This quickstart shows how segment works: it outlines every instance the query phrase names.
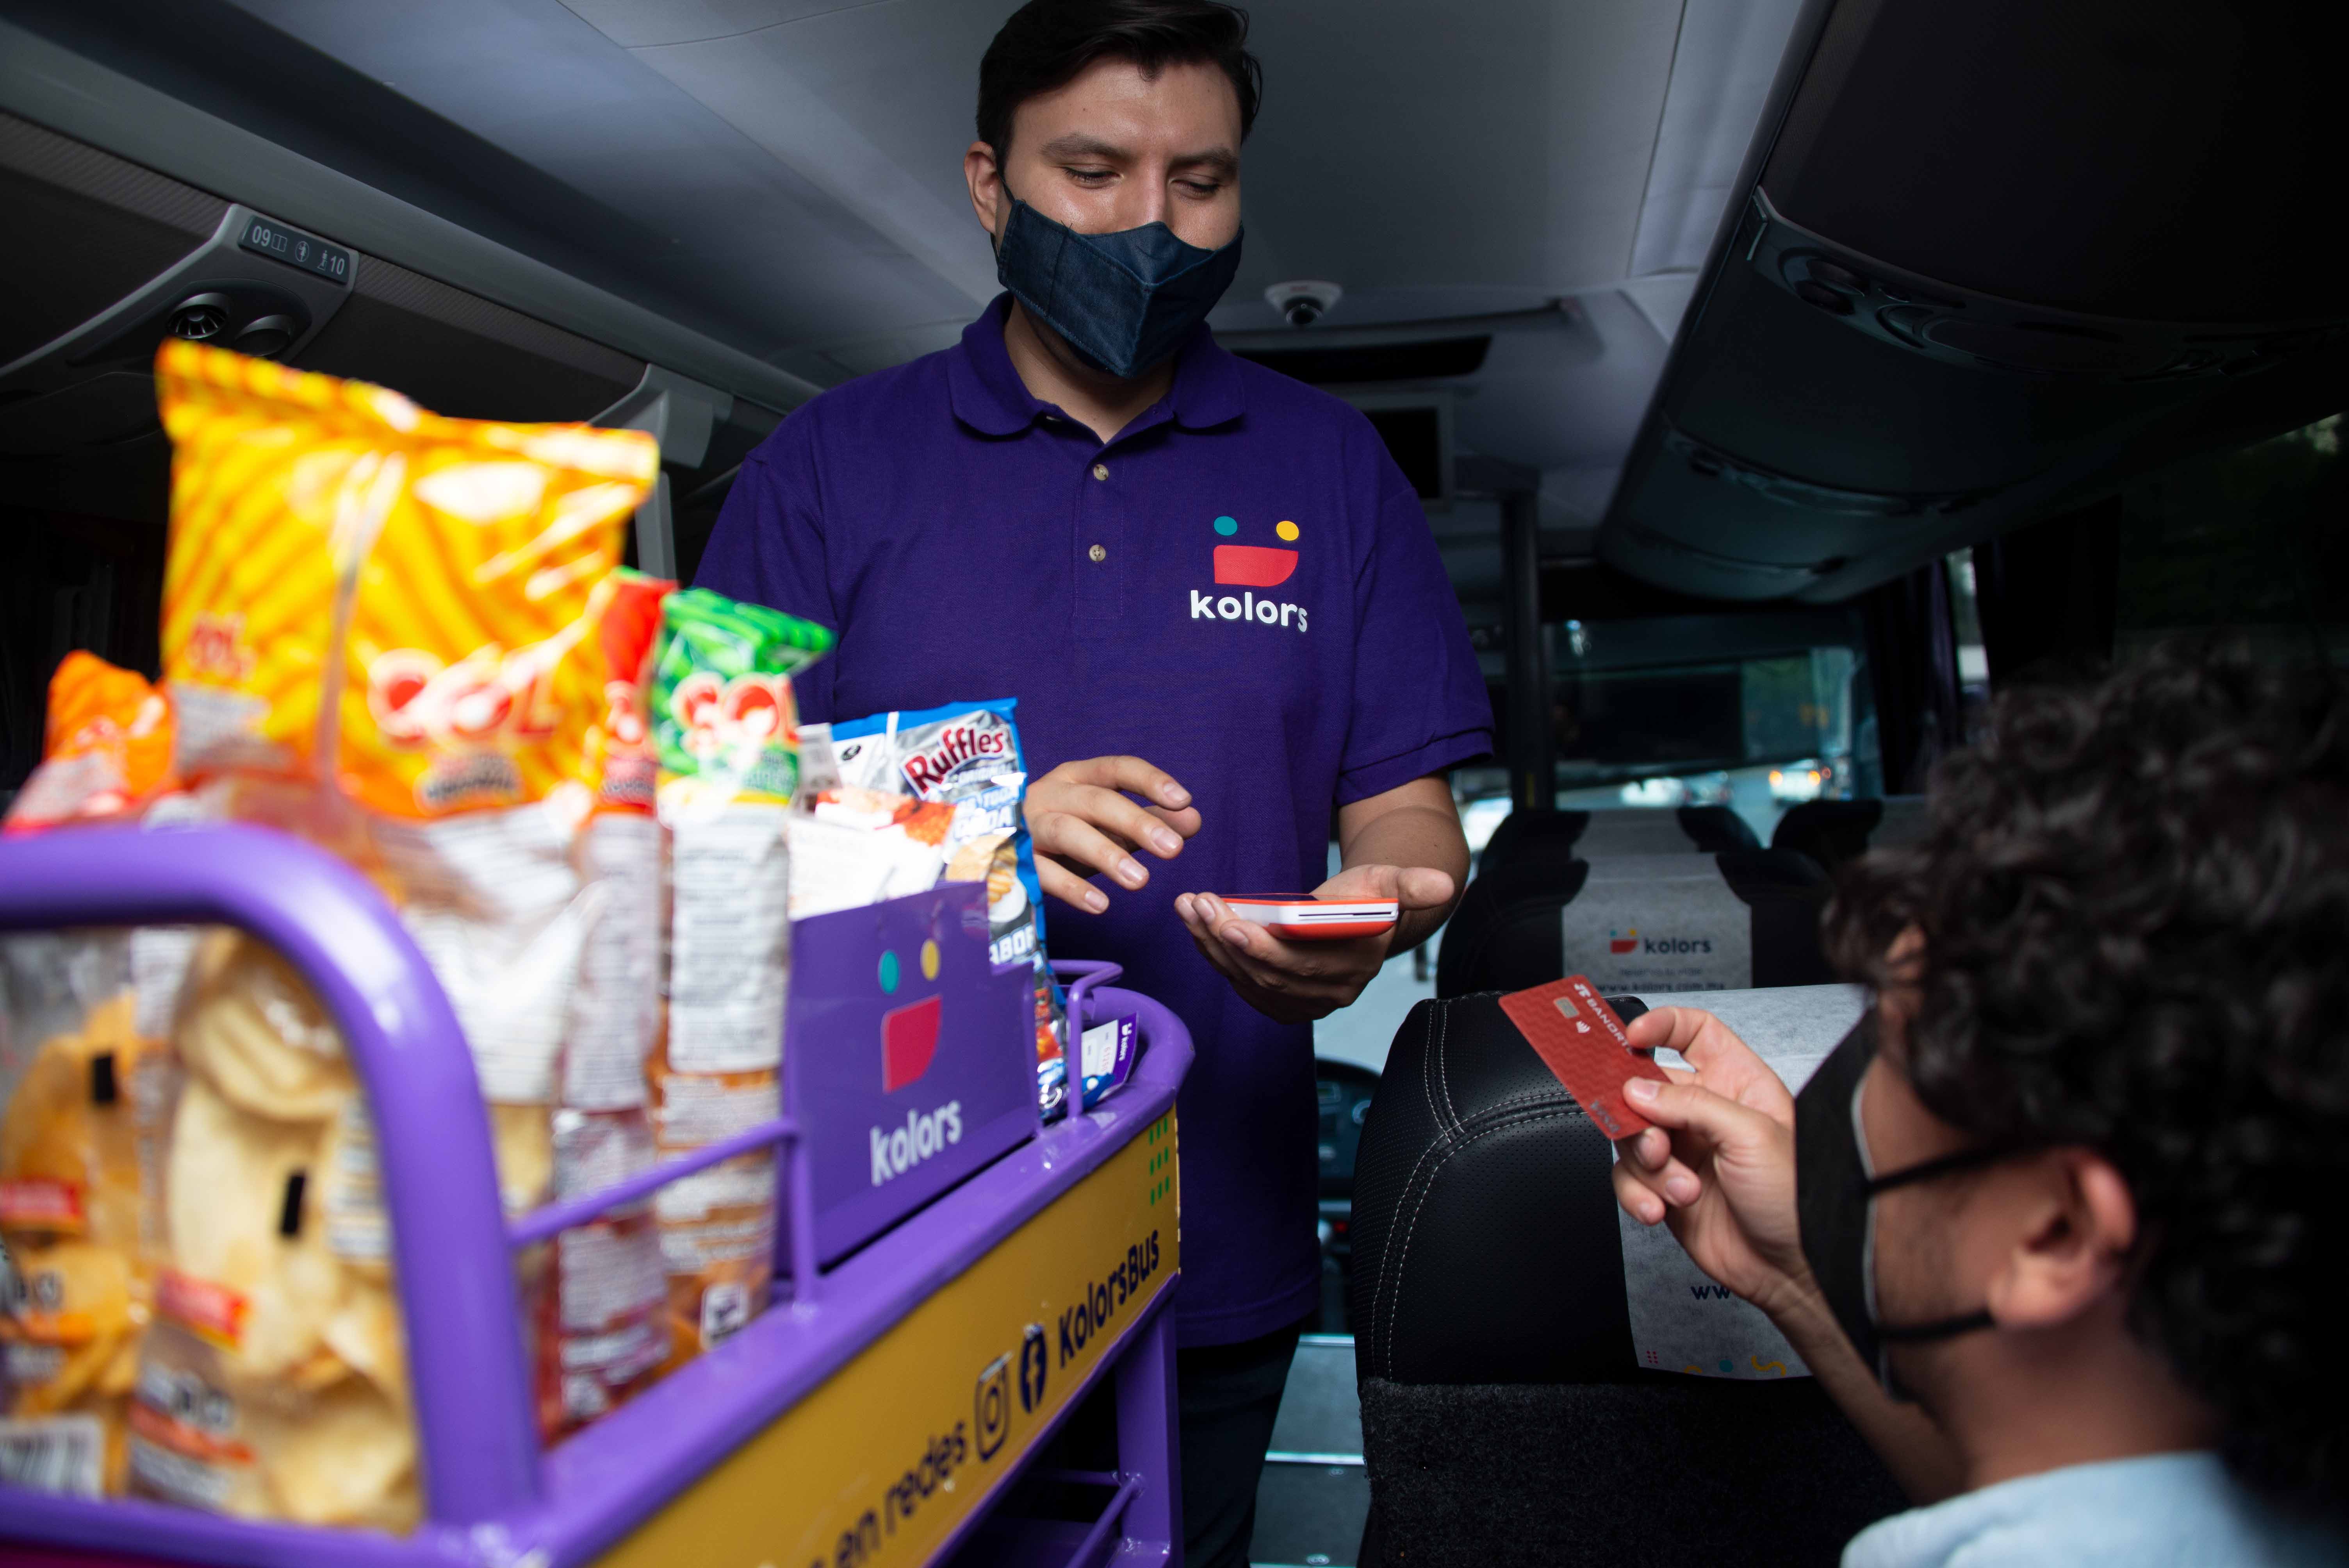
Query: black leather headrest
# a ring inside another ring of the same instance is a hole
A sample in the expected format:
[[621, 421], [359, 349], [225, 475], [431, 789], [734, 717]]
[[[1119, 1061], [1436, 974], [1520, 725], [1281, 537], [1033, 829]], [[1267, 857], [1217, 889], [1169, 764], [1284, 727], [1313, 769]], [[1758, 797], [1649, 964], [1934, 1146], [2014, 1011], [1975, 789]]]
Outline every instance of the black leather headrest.
[[[1418, 1004], [1399, 1031], [1356, 1154], [1350, 1306], [1361, 1376], [1423, 1383], [1629, 1381], [1635, 1376], [1609, 1169], [1610, 1147], [1502, 1012], [1493, 994]], [[1646, 1008], [1625, 997], [1614, 1004], [1627, 1021]]]
[[[1497, 824], [1484, 851], [1486, 861], [1507, 858], [1539, 845], [1558, 849], [1588, 840], [1595, 822], [1601, 822], [1602, 836], [1628, 825], [1641, 830], [1636, 852], [1685, 849], [1701, 853], [1763, 848], [1759, 840], [1745, 820], [1725, 805], [1682, 806], [1668, 819], [1661, 811], [1634, 809], [1613, 809], [1598, 814], [1586, 810], [1516, 811]], [[1669, 822], [1676, 828], [1684, 846], [1668, 833], [1656, 832]], [[1593, 852], [1621, 852], [1586, 841], [1585, 848]]]
[[1870, 835], [1884, 818], [1884, 802], [1878, 799], [1812, 800], [1796, 804], [1782, 817], [1773, 834], [1771, 848], [1803, 852], [1831, 872], [1868, 850]]
[[1561, 849], [1573, 843], [1588, 827], [1592, 814], [1587, 810], [1560, 810], [1542, 811], [1516, 810], [1497, 823], [1483, 852], [1485, 862], [1507, 858], [1537, 843]]
[[1899, 847], [1917, 842], [1925, 837], [1930, 828], [1929, 798], [1923, 795], [1894, 795], [1886, 797], [1883, 802], [1883, 819], [1870, 837], [1870, 848]]
[[1677, 820], [1698, 851], [1715, 852], [1758, 850], [1764, 847], [1750, 824], [1730, 807], [1723, 805], [1683, 806], [1677, 810]]

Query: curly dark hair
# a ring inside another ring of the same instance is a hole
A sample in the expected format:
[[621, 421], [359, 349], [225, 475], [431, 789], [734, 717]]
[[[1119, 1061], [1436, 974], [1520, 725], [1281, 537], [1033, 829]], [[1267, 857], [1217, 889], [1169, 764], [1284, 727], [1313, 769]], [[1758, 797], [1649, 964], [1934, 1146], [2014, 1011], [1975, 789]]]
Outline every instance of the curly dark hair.
[[2223, 1420], [2229, 1458], [2246, 1480], [2339, 1507], [2349, 1475], [2349, 1366], [2339, 1353], [2340, 1283], [2349, 1250], [2349, 684], [2331, 669], [2263, 667], [2240, 651], [2207, 645], [2166, 646], [2091, 686], [2034, 686], [2001, 696], [1981, 742], [1943, 760], [1932, 775], [1928, 836], [1913, 847], [1873, 851], [1848, 867], [1826, 917], [1829, 952], [1845, 974], [1883, 986], [1891, 942], [1911, 924], [1924, 935], [1921, 1005], [1911, 1035], [1909, 1073], [1922, 1101], [1948, 1122], [1988, 1143], [2091, 1146], [2129, 1182], [2142, 1222], [2130, 1322]]

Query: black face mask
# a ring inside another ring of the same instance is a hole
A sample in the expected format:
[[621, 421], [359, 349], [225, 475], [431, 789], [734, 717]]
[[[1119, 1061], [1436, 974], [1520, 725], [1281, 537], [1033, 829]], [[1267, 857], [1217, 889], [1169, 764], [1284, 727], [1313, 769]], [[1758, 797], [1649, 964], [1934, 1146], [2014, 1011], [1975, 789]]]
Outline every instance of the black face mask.
[[1886, 1325], [1877, 1312], [1874, 1197], [1885, 1191], [1993, 1163], [2013, 1151], [1997, 1148], [1965, 1150], [1880, 1175], [1872, 1170], [1861, 1121], [1859, 1088], [1878, 1046], [1872, 1012], [1847, 1034], [1796, 1096], [1795, 1149], [1798, 1220], [1802, 1249], [1839, 1326], [1892, 1398], [1908, 1398], [1891, 1374], [1885, 1348], [1890, 1344], [1932, 1341], [1994, 1326], [1987, 1310], [1913, 1325]]
[[998, 248], [999, 281], [1039, 320], [1050, 325], [1087, 365], [1123, 379], [1137, 377], [1172, 355], [1221, 298], [1237, 273], [1243, 234], [1216, 249], [1188, 245], [1161, 222], [1112, 233], [1081, 234], [1012, 197], [1012, 211]]

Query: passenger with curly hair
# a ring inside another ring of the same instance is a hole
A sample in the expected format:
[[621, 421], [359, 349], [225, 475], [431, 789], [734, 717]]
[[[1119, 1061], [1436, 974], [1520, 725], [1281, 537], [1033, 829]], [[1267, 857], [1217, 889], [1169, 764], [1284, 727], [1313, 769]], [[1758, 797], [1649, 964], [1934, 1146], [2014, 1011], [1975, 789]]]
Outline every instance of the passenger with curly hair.
[[2239, 656], [2168, 650], [2087, 689], [2030, 688], [2001, 697], [1985, 739], [1936, 770], [1924, 842], [1866, 856], [1844, 877], [1827, 922], [1837, 962], [1876, 991], [1872, 1012], [1795, 1097], [1724, 1025], [1694, 1008], [1653, 1011], [1630, 1026], [1635, 1045], [1678, 1048], [1696, 1069], [1625, 1088], [1656, 1126], [1622, 1143], [1615, 1191], [1635, 1219], [1668, 1223], [1700, 1266], [1770, 1315], [1916, 1497], [1935, 1502], [1869, 1527], [1846, 1549], [1846, 1568], [2064, 1563], [2291, 1564], [2349, 1562], [2349, 1360], [2342, 1354], [2339, 1285], [2349, 1253], [2349, 687], [2332, 671], [2264, 669]]

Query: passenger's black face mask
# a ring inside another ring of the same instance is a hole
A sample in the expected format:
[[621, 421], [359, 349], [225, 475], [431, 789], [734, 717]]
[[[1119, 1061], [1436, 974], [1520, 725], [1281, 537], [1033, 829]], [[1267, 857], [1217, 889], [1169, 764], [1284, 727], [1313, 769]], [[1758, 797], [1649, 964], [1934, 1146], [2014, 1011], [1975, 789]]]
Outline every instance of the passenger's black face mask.
[[1846, 1036], [1796, 1096], [1795, 1149], [1799, 1230], [1803, 1253], [1841, 1329], [1892, 1398], [1908, 1398], [1891, 1374], [1886, 1346], [1941, 1339], [1994, 1326], [1987, 1310], [1909, 1326], [1885, 1324], [1878, 1315], [1874, 1197], [1886, 1190], [1991, 1164], [2012, 1152], [2002, 1148], [1966, 1150], [1880, 1175], [1873, 1171], [1861, 1120], [1860, 1085], [1876, 1051], [1875, 1016], [1871, 1011]]
[[1083, 361], [1110, 375], [1130, 380], [1172, 356], [1221, 298], [1237, 273], [1243, 234], [1216, 249], [1205, 249], [1184, 242], [1162, 222], [1112, 233], [1081, 234], [1012, 197], [1012, 211], [998, 248], [999, 280], [1037, 319], [1050, 326]]

